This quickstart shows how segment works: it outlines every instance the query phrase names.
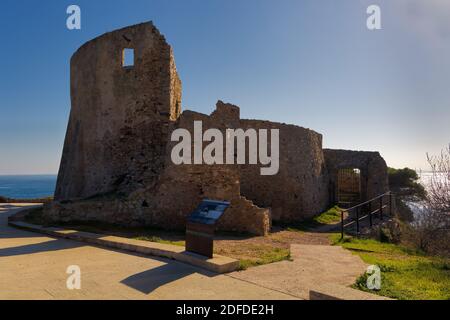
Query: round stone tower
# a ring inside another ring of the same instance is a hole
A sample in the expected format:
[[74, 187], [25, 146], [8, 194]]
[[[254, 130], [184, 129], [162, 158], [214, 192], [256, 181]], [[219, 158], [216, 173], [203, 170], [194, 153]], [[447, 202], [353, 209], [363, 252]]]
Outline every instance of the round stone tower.
[[102, 35], [86, 43], [78, 49], [71, 59], [71, 109], [54, 200], [78, 199], [111, 192], [120, 192], [127, 193], [133, 189], [133, 185], [141, 183], [150, 184], [156, 179], [163, 161], [160, 156], [165, 153], [165, 145], [160, 141], [167, 141], [169, 123], [177, 119], [181, 111], [181, 82], [177, 73], [172, 50], [158, 30], [151, 22], [131, 26]]

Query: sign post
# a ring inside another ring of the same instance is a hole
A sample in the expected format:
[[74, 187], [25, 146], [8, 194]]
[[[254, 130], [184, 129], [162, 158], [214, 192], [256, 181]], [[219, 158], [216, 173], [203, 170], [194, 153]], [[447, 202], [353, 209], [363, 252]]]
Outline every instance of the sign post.
[[218, 221], [230, 204], [230, 202], [204, 199], [192, 214], [188, 218], [186, 226], [186, 250], [192, 252], [211, 258], [213, 257], [213, 248], [214, 232]]

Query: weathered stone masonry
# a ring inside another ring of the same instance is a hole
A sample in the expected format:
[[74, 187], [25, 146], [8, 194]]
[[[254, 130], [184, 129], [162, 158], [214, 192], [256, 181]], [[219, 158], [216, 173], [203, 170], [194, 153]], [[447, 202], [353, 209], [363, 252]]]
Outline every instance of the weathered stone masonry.
[[361, 174], [361, 183], [362, 199], [370, 199], [378, 195], [385, 193], [388, 189], [387, 164], [378, 152], [357, 151], [324, 149], [324, 153], [329, 174], [329, 179], [330, 193], [329, 191], [330, 202], [332, 203], [337, 201], [336, 187], [338, 170], [346, 168], [355, 168], [360, 170]]
[[[179, 116], [181, 101], [181, 84], [175, 66], [172, 50], [158, 30], [150, 24], [140, 24], [103, 35], [83, 45], [71, 58], [71, 95], [72, 105], [55, 195], [55, 199], [64, 199], [83, 198], [112, 191], [129, 192], [137, 185], [155, 183], [164, 160], [161, 156], [165, 150], [170, 120], [175, 120]], [[135, 65], [131, 68], [122, 66], [122, 53], [124, 48], [133, 48], [135, 52]]]
[[[172, 50], [152, 23], [144, 23], [105, 34], [83, 45], [71, 58], [71, 95], [72, 105], [58, 178], [54, 201], [44, 209], [46, 218], [53, 221], [92, 220], [127, 225], [149, 225], [175, 229], [184, 229], [186, 216], [205, 198], [231, 201], [231, 206], [220, 221], [219, 229], [264, 235], [269, 232], [272, 220], [288, 222], [301, 220], [319, 213], [334, 201], [334, 189], [336, 170], [346, 166], [361, 168], [365, 178], [365, 196], [372, 196], [387, 190], [387, 171], [384, 161], [378, 153], [356, 153], [352, 151], [322, 150], [322, 136], [314, 131], [296, 126], [266, 121], [240, 119], [239, 107], [219, 101], [211, 115], [188, 111], [181, 112], [181, 82], [178, 76]], [[276, 176], [261, 176], [257, 165], [174, 165], [169, 155], [174, 144], [170, 139], [171, 132], [177, 128], [184, 128], [192, 132], [194, 120], [202, 120], [204, 129], [216, 128], [224, 132], [227, 128], [280, 129], [280, 170]], [[134, 66], [122, 67], [122, 53], [125, 48], [134, 49]]]

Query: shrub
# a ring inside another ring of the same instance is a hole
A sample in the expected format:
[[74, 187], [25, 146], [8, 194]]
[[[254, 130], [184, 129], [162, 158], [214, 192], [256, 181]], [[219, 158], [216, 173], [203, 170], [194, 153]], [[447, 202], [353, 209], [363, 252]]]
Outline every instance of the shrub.
[[450, 143], [447, 148], [441, 151], [440, 155], [432, 156], [427, 154], [427, 158], [431, 171], [432, 175], [427, 187], [427, 196], [423, 208], [416, 218], [412, 225], [416, 233], [416, 240], [420, 249], [428, 253], [441, 255], [450, 257]]
[[419, 176], [415, 170], [406, 167], [402, 169], [388, 168], [388, 173], [390, 189], [402, 195], [409, 195], [416, 196], [422, 199], [426, 198], [426, 192], [424, 186], [418, 182]]

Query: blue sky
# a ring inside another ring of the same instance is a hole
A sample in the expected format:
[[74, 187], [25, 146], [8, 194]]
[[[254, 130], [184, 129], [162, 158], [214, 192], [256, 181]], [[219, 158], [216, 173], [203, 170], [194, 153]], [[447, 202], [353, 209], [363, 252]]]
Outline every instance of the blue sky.
[[[425, 152], [437, 153], [450, 142], [450, 1], [432, 0], [360, 0], [279, 0], [213, 0], [55, 1], [2, 0], [0, 14], [0, 35], [3, 43], [0, 58], [0, 174], [28, 174], [57, 173], [70, 106], [69, 85], [69, 60], [73, 52], [85, 42], [105, 32], [136, 23], [152, 20], [173, 47], [178, 70], [183, 83], [183, 108], [210, 114], [218, 99], [240, 105], [242, 118], [268, 119], [307, 127], [324, 134], [324, 147], [363, 150], [379, 150], [390, 166], [427, 169]], [[366, 28], [366, 8], [371, 4], [380, 5], [382, 14], [382, 30], [370, 31]], [[82, 29], [70, 31], [66, 27], [66, 8], [71, 4], [80, 5], [82, 15]]]

